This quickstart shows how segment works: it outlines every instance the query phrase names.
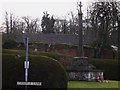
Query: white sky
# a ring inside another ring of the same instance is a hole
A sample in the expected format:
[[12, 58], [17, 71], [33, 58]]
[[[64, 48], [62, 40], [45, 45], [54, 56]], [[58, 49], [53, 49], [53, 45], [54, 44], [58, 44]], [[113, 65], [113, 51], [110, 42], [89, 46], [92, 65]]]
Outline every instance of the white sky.
[[81, 1], [83, 6], [82, 9], [85, 14], [87, 6], [89, 6], [90, 2], [95, 1], [93, 0], [0, 0], [0, 25], [1, 23], [4, 19], [5, 11], [9, 12], [7, 13], [12, 13], [16, 16], [20, 17], [25, 16], [30, 16], [34, 18], [39, 18], [41, 19], [43, 15], [44, 10], [45, 11], [49, 11], [47, 12], [51, 15], [55, 15], [54, 16], [62, 18], [68, 15], [69, 12], [70, 14], [70, 10], [71, 11], [76, 14], [77, 14], [77, 2]]

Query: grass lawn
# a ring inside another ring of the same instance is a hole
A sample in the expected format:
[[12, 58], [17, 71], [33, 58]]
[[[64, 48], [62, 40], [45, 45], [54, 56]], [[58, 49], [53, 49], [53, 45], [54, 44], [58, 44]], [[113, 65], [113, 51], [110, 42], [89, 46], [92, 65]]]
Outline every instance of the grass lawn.
[[92, 82], [78, 81], [69, 81], [68, 84], [68, 88], [118, 88], [118, 81], [110, 81], [109, 79], [108, 83]]

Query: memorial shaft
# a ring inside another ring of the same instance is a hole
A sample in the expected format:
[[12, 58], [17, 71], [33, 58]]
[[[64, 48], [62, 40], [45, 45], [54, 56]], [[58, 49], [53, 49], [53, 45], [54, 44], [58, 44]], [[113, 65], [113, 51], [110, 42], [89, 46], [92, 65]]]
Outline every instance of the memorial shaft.
[[79, 24], [78, 37], [78, 57], [83, 57], [84, 56], [83, 49], [83, 36], [82, 27], [83, 29], [82, 22], [82, 13], [81, 6], [82, 8], [81, 1], [79, 5], [78, 16], [79, 20]]

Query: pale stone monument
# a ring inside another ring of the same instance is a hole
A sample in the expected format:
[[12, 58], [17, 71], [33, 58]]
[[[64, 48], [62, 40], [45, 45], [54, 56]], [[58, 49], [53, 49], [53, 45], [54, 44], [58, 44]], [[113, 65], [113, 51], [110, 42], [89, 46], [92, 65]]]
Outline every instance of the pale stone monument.
[[98, 76], [103, 79], [103, 71], [101, 70], [96, 70], [94, 66], [88, 63], [88, 58], [86, 57], [84, 57], [83, 42], [83, 38], [82, 23], [82, 11], [81, 7], [82, 7], [81, 1], [78, 5], [79, 7], [78, 12], [79, 22], [79, 26], [78, 37], [79, 35], [78, 42], [78, 57], [74, 57], [73, 59], [72, 66], [71, 64], [70, 68], [67, 69], [69, 78], [69, 80], [80, 80], [93, 81], [97, 81], [95, 80], [99, 77]]

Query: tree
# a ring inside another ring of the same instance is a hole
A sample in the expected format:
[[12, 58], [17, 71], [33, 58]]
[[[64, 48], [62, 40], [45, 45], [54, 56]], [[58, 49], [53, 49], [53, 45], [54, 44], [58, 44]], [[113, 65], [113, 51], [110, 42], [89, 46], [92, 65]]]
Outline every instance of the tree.
[[20, 24], [19, 26], [20, 23], [19, 18], [16, 17], [11, 13], [8, 14], [6, 11], [5, 16], [5, 22], [3, 22], [2, 27], [6, 29], [5, 30], [6, 34], [11, 34], [12, 35], [18, 33], [18, 28], [20, 28]]
[[55, 33], [61, 33], [61, 20], [58, 18], [56, 18], [55, 21], [54, 29]]
[[6, 31], [6, 33], [9, 34], [9, 19], [7, 11], [5, 14], [6, 14], [5, 17], [5, 24], [6, 26], [5, 25]]
[[91, 7], [90, 13], [91, 25], [92, 29], [97, 33], [95, 33], [97, 37], [96, 43], [95, 47], [96, 46], [98, 50], [97, 51], [99, 57], [100, 55], [102, 51], [102, 50], [107, 49], [109, 48], [109, 50], [111, 46], [110, 37], [112, 37], [112, 32], [118, 30], [118, 22], [117, 18], [120, 10], [118, 7], [118, 3], [120, 3], [115, 1], [112, 2], [108, 1], [110, 2], [106, 1], [108, 2], [96, 2], [92, 4], [92, 9]]
[[46, 12], [44, 12], [44, 14], [42, 18], [41, 25], [43, 34], [44, 33], [55, 33], [54, 30], [54, 28], [55, 20], [53, 16], [49, 17], [49, 14]]
[[55, 21], [55, 33], [69, 34], [78, 34], [78, 16], [76, 15], [72, 12], [71, 12], [67, 14], [69, 15], [63, 18], [56, 18]]
[[79, 23], [78, 19], [78, 15], [76, 15], [71, 11], [69, 15], [71, 16], [69, 19], [69, 27], [68, 25], [69, 29], [69, 33], [72, 34], [78, 34], [78, 23]]
[[55, 21], [55, 26], [54, 24], [55, 31], [54, 29], [55, 33], [68, 34], [68, 30], [69, 32], [68, 27], [68, 20], [67, 22], [66, 18], [62, 19], [60, 18], [56, 18]]
[[22, 24], [22, 25], [25, 24], [25, 29], [26, 33], [36, 33], [38, 28], [38, 23], [39, 19], [38, 18], [34, 19], [29, 18], [31, 17], [25, 17], [25, 16], [21, 18], [24, 20]]

